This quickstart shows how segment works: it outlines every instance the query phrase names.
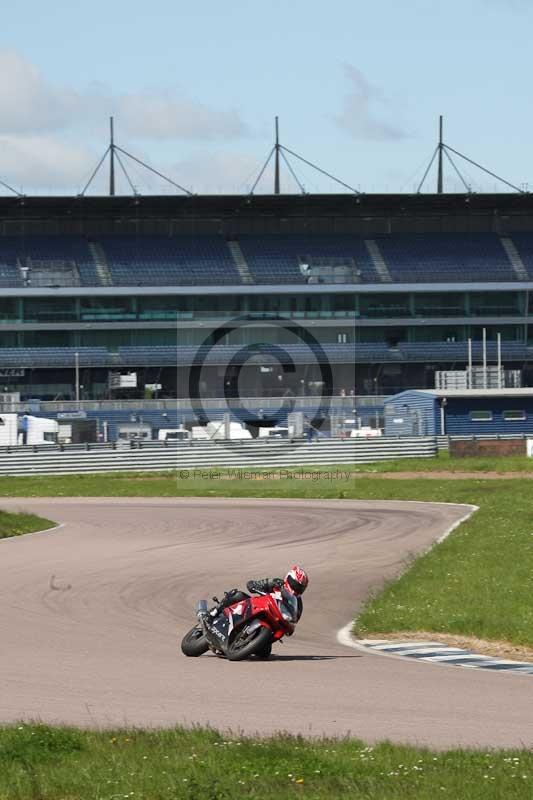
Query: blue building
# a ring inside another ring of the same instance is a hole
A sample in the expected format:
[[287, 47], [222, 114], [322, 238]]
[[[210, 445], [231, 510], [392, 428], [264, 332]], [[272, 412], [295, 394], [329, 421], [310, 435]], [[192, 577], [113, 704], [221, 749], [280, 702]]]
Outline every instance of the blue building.
[[533, 434], [533, 389], [523, 388], [519, 389], [427, 390], [408, 390], [390, 397], [385, 404], [385, 435], [393, 436], [424, 435], [462, 435]]

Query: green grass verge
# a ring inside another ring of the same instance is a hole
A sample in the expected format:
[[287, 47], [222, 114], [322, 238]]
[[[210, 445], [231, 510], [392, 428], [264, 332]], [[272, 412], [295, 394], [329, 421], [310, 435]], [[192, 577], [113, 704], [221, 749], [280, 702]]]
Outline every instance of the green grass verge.
[[[521, 472], [533, 473], [533, 458], [521, 457], [490, 458], [486, 457], [453, 458], [444, 452], [433, 458], [402, 459], [366, 464], [311, 467], [263, 469], [252, 466], [246, 469], [188, 469], [176, 471], [117, 473], [55, 476], [5, 477], [0, 478], [0, 496], [33, 496], [37, 497], [90, 496], [98, 497], [115, 496], [198, 496], [313, 497], [324, 498], [355, 497], [352, 483], [361, 475], [370, 474], [410, 472], [476, 472], [482, 477], [484, 472], [512, 473]], [[269, 474], [273, 474], [275, 479], [269, 479]]]
[[32, 514], [4, 512], [0, 510], [0, 539], [7, 538], [41, 530], [45, 530], [54, 527], [55, 523]]
[[533, 754], [527, 751], [481, 752], [455, 750], [441, 753], [428, 750], [384, 743], [371, 748], [356, 740], [306, 740], [281, 735], [271, 739], [228, 738], [207, 730], [88, 732], [65, 728], [21, 725], [0, 728], [0, 798], [23, 800], [71, 800], [129, 798], [136, 800], [155, 800], [171, 798], [226, 800], [280, 798], [351, 798], [365, 800], [434, 800], [435, 796], [476, 800], [514, 800], [530, 798], [533, 791]]
[[370, 599], [356, 621], [357, 633], [368, 635], [374, 632], [414, 631], [421, 630], [475, 636], [485, 639], [502, 640], [521, 645], [533, 645], [533, 607], [529, 600], [533, 586], [533, 491], [529, 480], [497, 481], [470, 480], [464, 481], [430, 481], [418, 480], [386, 483], [377, 479], [364, 491], [358, 483], [360, 496], [473, 503], [481, 508], [460, 529], [425, 555], [414, 561], [399, 579], [390, 583], [376, 596]]
[[494, 457], [486, 456], [464, 457], [451, 457], [448, 452], [442, 451], [434, 458], [423, 458], [399, 459], [369, 464], [358, 465], [353, 468], [355, 473], [371, 473], [412, 471], [421, 472], [435, 472], [444, 471], [453, 473], [460, 472], [490, 472], [503, 473], [524, 472], [533, 474], [533, 459], [526, 456], [506, 456]]
[[[530, 600], [533, 588], [533, 486], [530, 479], [495, 480], [472, 479], [455, 481], [419, 478], [399, 481], [355, 475], [346, 468], [329, 469], [296, 471], [282, 479], [241, 479], [177, 478], [173, 473], [119, 474], [1, 479], [0, 492], [13, 495], [54, 496], [183, 496], [260, 497], [437, 501], [478, 505], [481, 509], [451, 537], [412, 564], [401, 577], [368, 602], [357, 621], [357, 630], [361, 633], [428, 630], [511, 642], [518, 645], [533, 645], [533, 605]], [[394, 462], [400, 469], [404, 462]]]
[[352, 496], [355, 477], [353, 467], [344, 465], [321, 468], [307, 467], [291, 469], [277, 469], [270, 471], [275, 477], [269, 478], [269, 470], [253, 468], [228, 470], [216, 469], [189, 469], [178, 472], [114, 473], [83, 475], [16, 477], [4, 477], [0, 479], [0, 496], [19, 497], [76, 497], [147, 496], [155, 497], [192, 496], [245, 497], [323, 497], [340, 498]]

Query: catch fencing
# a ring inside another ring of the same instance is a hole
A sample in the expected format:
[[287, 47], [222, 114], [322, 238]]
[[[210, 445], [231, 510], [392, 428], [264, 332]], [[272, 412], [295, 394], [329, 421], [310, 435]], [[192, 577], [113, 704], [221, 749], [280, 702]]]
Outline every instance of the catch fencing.
[[434, 457], [437, 453], [437, 437], [416, 437], [404, 439], [381, 437], [372, 439], [318, 440], [310, 443], [305, 440], [227, 441], [196, 441], [173, 443], [144, 442], [121, 445], [69, 445], [61, 447], [42, 445], [31, 447], [4, 448], [0, 453], [0, 475], [6, 476], [48, 474], [67, 474], [169, 470], [183, 471], [207, 468], [288, 468], [302, 466], [344, 465], [375, 462], [392, 459], [419, 457]]

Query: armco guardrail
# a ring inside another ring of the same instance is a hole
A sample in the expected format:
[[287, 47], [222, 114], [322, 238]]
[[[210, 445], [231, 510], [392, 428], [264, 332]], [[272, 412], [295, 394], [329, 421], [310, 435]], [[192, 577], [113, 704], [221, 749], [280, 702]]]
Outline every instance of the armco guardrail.
[[67, 474], [129, 471], [184, 470], [214, 467], [227, 468], [279, 468], [301, 466], [366, 463], [398, 458], [435, 456], [437, 452], [436, 437], [420, 437], [400, 439], [383, 437], [374, 439], [322, 440], [313, 442], [284, 440], [259, 442], [220, 441], [181, 443], [165, 446], [155, 443], [135, 447], [80, 450], [71, 448], [35, 451], [31, 448], [16, 448], [0, 453], [0, 475]]

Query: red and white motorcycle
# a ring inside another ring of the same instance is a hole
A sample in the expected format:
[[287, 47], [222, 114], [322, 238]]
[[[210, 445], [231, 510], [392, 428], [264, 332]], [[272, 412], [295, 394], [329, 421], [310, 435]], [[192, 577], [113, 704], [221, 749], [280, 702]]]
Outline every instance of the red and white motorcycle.
[[216, 605], [209, 609], [205, 600], [199, 601], [197, 613], [199, 621], [184, 637], [181, 643], [181, 650], [186, 656], [197, 657], [209, 650], [232, 661], [240, 661], [253, 656], [266, 659], [270, 656], [273, 643], [293, 634], [299, 615], [298, 599], [283, 586], [271, 592], [256, 596], [252, 596], [236, 589], [226, 592], [221, 602], [214, 596]]

